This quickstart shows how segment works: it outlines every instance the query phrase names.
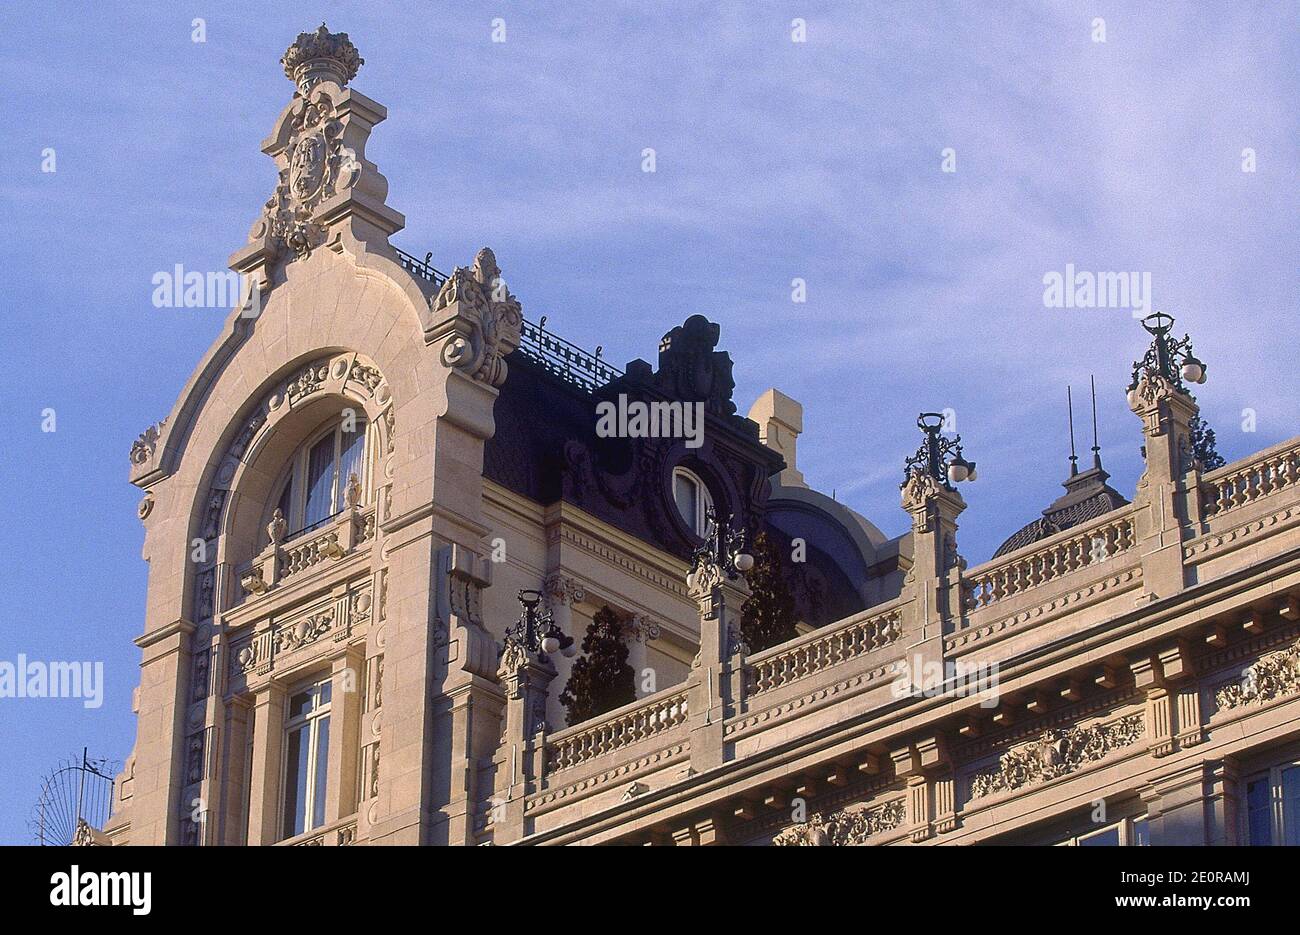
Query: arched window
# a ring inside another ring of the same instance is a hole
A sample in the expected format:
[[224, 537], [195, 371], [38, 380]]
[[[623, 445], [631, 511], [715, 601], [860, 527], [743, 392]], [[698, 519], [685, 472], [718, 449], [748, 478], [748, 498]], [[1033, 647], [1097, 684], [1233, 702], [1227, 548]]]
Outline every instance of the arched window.
[[288, 538], [322, 525], [345, 509], [350, 478], [355, 475], [362, 492], [358, 502], [364, 502], [369, 483], [368, 431], [364, 419], [350, 416], [333, 422], [316, 433], [294, 454], [281, 480], [275, 504], [285, 519]]
[[688, 527], [697, 537], [704, 538], [707, 533], [707, 515], [713, 508], [713, 501], [708, 489], [702, 480], [694, 473], [684, 467], [675, 467], [673, 473], [673, 494], [677, 509]]

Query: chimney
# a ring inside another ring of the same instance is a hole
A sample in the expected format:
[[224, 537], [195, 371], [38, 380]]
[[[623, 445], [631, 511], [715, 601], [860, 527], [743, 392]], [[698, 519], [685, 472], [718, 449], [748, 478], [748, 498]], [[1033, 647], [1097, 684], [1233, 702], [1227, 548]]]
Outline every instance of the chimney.
[[797, 468], [796, 455], [796, 441], [803, 428], [803, 410], [801, 404], [774, 388], [769, 388], [757, 399], [749, 411], [748, 418], [759, 426], [759, 436], [763, 444], [782, 455], [786, 463], [786, 468], [776, 476], [777, 481], [784, 486], [807, 487], [803, 475]]

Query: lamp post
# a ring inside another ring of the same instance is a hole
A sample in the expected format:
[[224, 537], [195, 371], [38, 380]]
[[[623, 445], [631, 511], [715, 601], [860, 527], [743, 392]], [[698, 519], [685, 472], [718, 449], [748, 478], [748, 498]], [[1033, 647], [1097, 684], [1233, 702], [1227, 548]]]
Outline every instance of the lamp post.
[[542, 597], [542, 592], [530, 589], [523, 589], [518, 592], [518, 600], [524, 610], [518, 622], [506, 630], [504, 638], [507, 646], [517, 646], [530, 653], [551, 655], [558, 651], [567, 658], [571, 658], [577, 654], [577, 646], [574, 639], [563, 632], [555, 622], [551, 610], [538, 610]]
[[730, 513], [721, 522], [711, 506], [706, 512], [707, 530], [704, 543], [696, 549], [693, 555], [692, 571], [688, 578], [688, 587], [699, 570], [714, 565], [728, 578], [733, 580], [751, 570], [754, 564], [754, 558], [745, 548], [745, 531], [732, 525], [733, 517]]
[[1186, 333], [1181, 340], [1169, 337], [1175, 319], [1165, 312], [1157, 312], [1142, 319], [1142, 326], [1154, 339], [1141, 360], [1134, 362], [1131, 382], [1128, 388], [1130, 395], [1135, 390], [1144, 376], [1149, 379], [1161, 377], [1179, 389], [1186, 391], [1182, 381], [1201, 385], [1206, 382], [1206, 365], [1194, 356], [1190, 338]]
[[928, 476], [950, 491], [955, 490], [954, 484], [975, 481], [977, 477], [975, 462], [963, 458], [960, 434], [950, 439], [940, 434], [944, 419], [943, 413], [926, 412], [918, 416], [917, 424], [925, 436], [917, 451], [906, 460], [904, 479], [900, 487], [905, 488], [911, 479], [918, 474]]

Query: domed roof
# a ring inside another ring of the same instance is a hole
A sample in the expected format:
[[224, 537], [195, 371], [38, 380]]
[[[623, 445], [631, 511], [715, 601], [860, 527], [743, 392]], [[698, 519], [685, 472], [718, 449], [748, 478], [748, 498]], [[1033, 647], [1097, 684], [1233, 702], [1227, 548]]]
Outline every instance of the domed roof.
[[1073, 473], [1063, 484], [1067, 492], [1044, 510], [1042, 516], [1023, 526], [1004, 541], [994, 554], [996, 558], [1103, 515], [1125, 505], [1129, 502], [1106, 483], [1109, 477], [1102, 467], [1099, 458], [1095, 458], [1093, 467], [1082, 472]]

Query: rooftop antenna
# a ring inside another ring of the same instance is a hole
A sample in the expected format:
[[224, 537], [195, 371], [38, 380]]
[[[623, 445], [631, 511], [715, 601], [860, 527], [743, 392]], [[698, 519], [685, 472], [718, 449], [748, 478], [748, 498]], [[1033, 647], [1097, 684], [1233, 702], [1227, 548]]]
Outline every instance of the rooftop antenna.
[[1095, 375], [1090, 374], [1092, 405], [1092, 422], [1094, 438], [1093, 452], [1094, 468], [1100, 470], [1102, 466], [1100, 455], [1100, 448], [1098, 442], [1096, 404], [1095, 381]]
[[1077, 458], [1073, 425], [1072, 400], [1072, 388], [1067, 384], [1067, 403], [1071, 454], [1069, 459], [1070, 463], [1070, 473], [1071, 477], [1076, 476], [1078, 472], [1077, 465]]

